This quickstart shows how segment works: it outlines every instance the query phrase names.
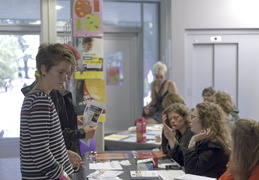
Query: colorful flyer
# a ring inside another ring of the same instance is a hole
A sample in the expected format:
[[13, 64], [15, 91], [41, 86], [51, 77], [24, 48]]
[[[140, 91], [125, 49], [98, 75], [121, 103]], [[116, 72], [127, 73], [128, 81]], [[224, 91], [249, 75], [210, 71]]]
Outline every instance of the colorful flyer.
[[107, 85], [123, 85], [123, 53], [121, 52], [107, 52], [105, 58], [106, 56], [106, 77]]
[[102, 37], [79, 37], [75, 38], [75, 45], [78, 51], [80, 52], [82, 60], [82, 64], [79, 64], [79, 66], [80, 72], [76, 72], [75, 75], [75, 79], [103, 79], [104, 74], [103, 71], [104, 64], [103, 57], [103, 41]]
[[99, 36], [103, 36], [103, 28], [102, 7], [103, 1], [101, 0], [74, 0], [73, 7], [73, 12], [72, 16], [73, 22], [73, 36], [76, 37], [84, 37]]
[[[86, 107], [92, 100], [99, 102], [100, 104], [104, 104], [106, 103], [105, 92], [106, 94], [105, 87], [105, 80], [77, 80], [76, 85], [76, 102], [77, 114], [79, 115], [83, 115]], [[106, 119], [105, 112], [105, 107], [104, 107], [99, 118], [98, 122], [105, 122], [105, 117]]]

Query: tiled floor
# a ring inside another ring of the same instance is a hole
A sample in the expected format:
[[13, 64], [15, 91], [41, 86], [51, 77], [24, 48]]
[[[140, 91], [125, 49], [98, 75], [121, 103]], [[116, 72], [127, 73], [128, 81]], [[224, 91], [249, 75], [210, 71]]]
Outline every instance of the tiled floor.
[[0, 158], [0, 180], [9, 180], [13, 179], [14, 180], [19, 180], [21, 179], [20, 166], [20, 162], [19, 158]]

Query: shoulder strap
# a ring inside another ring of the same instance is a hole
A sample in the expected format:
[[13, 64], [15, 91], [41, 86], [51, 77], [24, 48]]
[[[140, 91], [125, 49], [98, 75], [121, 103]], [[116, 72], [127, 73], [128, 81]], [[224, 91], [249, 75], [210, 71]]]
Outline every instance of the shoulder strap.
[[166, 79], [162, 84], [158, 92], [159, 95], [161, 95], [161, 93], [166, 82]]

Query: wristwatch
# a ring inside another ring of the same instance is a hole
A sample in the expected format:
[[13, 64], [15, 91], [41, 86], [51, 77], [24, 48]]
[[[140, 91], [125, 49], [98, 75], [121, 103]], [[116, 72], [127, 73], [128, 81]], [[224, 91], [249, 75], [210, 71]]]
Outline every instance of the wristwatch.
[[63, 170], [61, 177], [60, 175], [59, 180], [66, 180], [68, 176], [66, 172], [64, 171]]
[[85, 133], [84, 129], [80, 128], [82, 129], [78, 129], [78, 131], [80, 135], [80, 137], [84, 139], [85, 137]]

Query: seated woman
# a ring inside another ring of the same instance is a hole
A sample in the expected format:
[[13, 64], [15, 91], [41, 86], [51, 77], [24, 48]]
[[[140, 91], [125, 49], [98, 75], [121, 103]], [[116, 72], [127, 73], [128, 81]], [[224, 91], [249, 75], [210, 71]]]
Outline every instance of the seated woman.
[[253, 119], [246, 119], [240, 119], [235, 123], [231, 133], [232, 137], [232, 149], [231, 156], [232, 158], [228, 166], [227, 170], [218, 180], [259, 180], [259, 145], [258, 141], [259, 137], [259, 122]]
[[[223, 117], [223, 113], [221, 108], [216, 104], [207, 102], [203, 102], [196, 105], [196, 107], [192, 113], [191, 120], [191, 131], [197, 134], [192, 137], [190, 142], [188, 148], [182, 148], [177, 141], [177, 139], [175, 138], [169, 140], [169, 146], [171, 150], [168, 155], [175, 160], [182, 166], [185, 168], [185, 173], [194, 174], [198, 175], [211, 177], [218, 178], [224, 173], [226, 169], [226, 165], [229, 160], [230, 148], [230, 139], [229, 134], [227, 131], [227, 126], [226, 122]], [[164, 126], [165, 136], [169, 139], [172, 135], [172, 133], [177, 133], [166, 126]]]
[[209, 102], [213, 102], [213, 98], [215, 93], [216, 93], [216, 90], [212, 87], [207, 87], [209, 88], [205, 88], [202, 92], [203, 101], [205, 102], [205, 101]]
[[[166, 108], [172, 104], [175, 103], [180, 103], [186, 105], [186, 104], [183, 97], [178, 94], [174, 93], [170, 93], [166, 95], [162, 103], [162, 105], [165, 109]], [[168, 150], [167, 149], [168, 141], [166, 137], [165, 137], [163, 132], [165, 131], [162, 131], [162, 140], [161, 147], [164, 154], [167, 154]], [[164, 114], [162, 114], [162, 123], [165, 123], [165, 121], [167, 118], [168, 117]], [[167, 122], [167, 124], [170, 128], [171, 127], [169, 122]]]
[[162, 144], [162, 149], [163, 153], [164, 153], [168, 152], [170, 155], [171, 151], [170, 146], [168, 146], [168, 142], [172, 141], [172, 139], [176, 139], [179, 144], [182, 148], [187, 148], [191, 139], [193, 135], [193, 133], [190, 128], [190, 120], [191, 110], [183, 104], [181, 103], [173, 103], [165, 109], [164, 113], [167, 117], [164, 123], [168, 128], [172, 129], [173, 130], [169, 132], [167, 131], [163, 131], [163, 133], [167, 133], [165, 137], [167, 144], [163, 146]]
[[[208, 88], [204, 88], [204, 90], [202, 92], [203, 101], [206, 102], [204, 101], [210, 102], [214, 102], [214, 97], [216, 93], [216, 90], [212, 87], [206, 87]], [[234, 104], [233, 102], [234, 107], [232, 112], [230, 113], [236, 120], [240, 119], [238, 115], [239, 111], [239, 110]]]
[[231, 130], [236, 120], [240, 118], [238, 117], [239, 116], [235, 117], [230, 114], [234, 111], [234, 103], [230, 95], [227, 91], [220, 90], [216, 92], [214, 96], [214, 103], [218, 104], [222, 109], [224, 113], [224, 117], [228, 125], [230, 130]]
[[147, 119], [153, 118], [157, 123], [162, 123], [162, 113], [164, 109], [163, 105], [162, 107], [162, 102], [165, 96], [169, 93], [177, 93], [177, 89], [175, 83], [166, 79], [166, 75], [167, 69], [166, 65], [159, 61], [153, 66], [153, 72], [156, 78], [156, 80], [152, 82], [151, 87], [151, 95], [152, 99], [150, 103], [144, 108], [143, 116]]

